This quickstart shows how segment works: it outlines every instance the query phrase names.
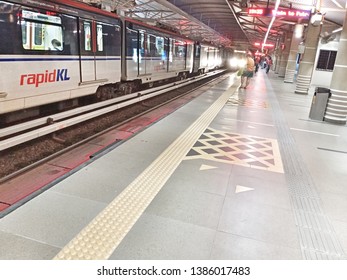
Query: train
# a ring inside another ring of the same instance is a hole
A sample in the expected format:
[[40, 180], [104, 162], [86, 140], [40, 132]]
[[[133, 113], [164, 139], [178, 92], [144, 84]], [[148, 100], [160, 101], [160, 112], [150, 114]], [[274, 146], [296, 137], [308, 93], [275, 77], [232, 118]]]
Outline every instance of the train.
[[48, 112], [56, 112], [79, 106], [87, 100], [95, 102], [128, 94], [143, 88], [149, 88], [173, 80], [181, 80], [193, 75], [198, 75], [223, 66], [231, 54], [230, 50], [190, 39], [176, 33], [107, 11], [73, 0], [53, 0], [49, 1], [29, 0], [12, 0], [10, 1], [0, 1], [0, 30], [1, 34], [0, 47], [0, 123], [2, 127], [8, 124], [19, 122], [25, 119], [36, 117]]

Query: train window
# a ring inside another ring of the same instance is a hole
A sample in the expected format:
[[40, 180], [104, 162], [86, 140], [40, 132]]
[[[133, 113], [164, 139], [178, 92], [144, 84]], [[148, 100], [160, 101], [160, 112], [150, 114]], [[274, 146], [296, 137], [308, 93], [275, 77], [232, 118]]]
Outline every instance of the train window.
[[86, 21], [85, 21], [83, 25], [84, 42], [84, 50], [87, 51], [91, 51], [91, 23]]
[[45, 51], [49, 50], [56, 51], [63, 51], [63, 33], [61, 23], [61, 18], [57, 16], [48, 15], [30, 11], [22, 10], [21, 28], [22, 30], [22, 44], [24, 49], [29, 50], [40, 50]]
[[103, 51], [103, 31], [102, 26], [101, 24], [97, 24], [97, 51]]
[[118, 56], [120, 56], [121, 52], [121, 33], [120, 26], [118, 25], [113, 25], [105, 23], [101, 23], [99, 21], [96, 25], [96, 47], [97, 55]]
[[169, 42], [169, 61], [172, 62], [173, 62], [173, 49], [174, 39], [171, 39], [170, 37]]
[[132, 57], [135, 62], [137, 61], [137, 56], [138, 56], [137, 52], [138, 44], [138, 32], [134, 30], [127, 28], [126, 38], [127, 40], [127, 56], [128, 56]]
[[34, 33], [34, 44], [37, 46], [41, 46], [43, 43], [43, 39], [42, 41], [43, 35], [44, 30], [42, 24], [36, 23], [33, 25], [35, 26], [34, 31], [35, 35]]
[[162, 59], [165, 60], [169, 59], [168, 58], [169, 44], [169, 40], [168, 38], [164, 38], [164, 47]]
[[149, 52], [151, 57], [161, 57], [163, 48], [164, 48], [164, 43], [163, 41], [164, 39], [160, 37], [156, 37], [155, 35], [150, 35], [152, 34], [148, 35], [148, 52]]
[[[106, 55], [113, 55], [120, 56], [121, 54], [121, 30], [119, 25], [116, 25], [102, 24], [102, 38], [99, 39], [102, 40], [102, 44], [103, 54]], [[101, 50], [99, 47], [101, 45], [98, 45], [99, 50], [100, 51]]]
[[140, 44], [139, 48], [140, 54], [140, 61], [143, 56], [144, 58], [146, 54], [145, 53], [145, 34], [141, 32], [140, 35]]
[[198, 58], [200, 57], [200, 53], [201, 47], [199, 44], [196, 44], [195, 53], [195, 57]]
[[148, 56], [155, 56], [155, 40], [154, 36], [153, 36], [149, 34], [147, 36], [146, 44], [146, 48]]
[[156, 37], [155, 46], [157, 53], [156, 51], [156, 56], [161, 57], [164, 61], [166, 58], [165, 51], [164, 46], [165, 48], [164, 39], [163, 37]]
[[79, 48], [80, 50], [78, 43], [79, 43], [76, 34], [78, 34], [78, 22], [76, 17], [72, 16], [65, 15], [61, 15], [64, 28], [63, 39], [64, 44], [63, 45], [63, 51], [57, 54], [71, 55], [75, 55], [79, 54]]
[[177, 40], [173, 40], [174, 42], [173, 56], [177, 58], [185, 58], [185, 56], [186, 46], [184, 42]]
[[24, 46], [27, 45], [27, 27], [25, 23], [23, 22], [21, 22], [21, 24], [22, 28], [21, 26], [22, 34], [22, 43]]

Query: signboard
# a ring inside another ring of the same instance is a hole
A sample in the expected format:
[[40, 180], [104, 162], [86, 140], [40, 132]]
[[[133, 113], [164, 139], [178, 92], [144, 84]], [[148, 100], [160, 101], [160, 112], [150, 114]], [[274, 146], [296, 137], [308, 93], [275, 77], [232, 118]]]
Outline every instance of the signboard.
[[305, 50], [305, 45], [301, 44], [299, 44], [298, 48], [298, 52], [299, 54], [303, 54]]
[[309, 19], [310, 15], [310, 11], [303, 10], [289, 9], [278, 9], [276, 13], [275, 9], [269, 8], [248, 8], [247, 12], [249, 16], [271, 16], [284, 17], [290, 19], [290, 18], [297, 19], [299, 18], [304, 19]]

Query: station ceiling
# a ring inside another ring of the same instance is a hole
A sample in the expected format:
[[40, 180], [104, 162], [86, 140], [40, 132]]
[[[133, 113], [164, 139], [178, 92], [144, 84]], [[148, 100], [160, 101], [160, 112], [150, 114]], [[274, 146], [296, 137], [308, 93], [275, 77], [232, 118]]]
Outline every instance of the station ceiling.
[[[144, 21], [150, 24], [166, 28], [196, 40], [210, 42], [217, 45], [221, 45], [235, 49], [245, 49], [252, 48], [256, 42], [262, 42], [267, 32], [268, 32], [267, 42], [275, 44], [279, 40], [281, 40], [292, 31], [296, 23], [307, 23], [308, 19], [289, 18], [284, 16], [277, 16], [272, 25], [271, 29], [267, 31], [272, 18], [271, 16], [249, 16], [248, 9], [252, 8], [256, 9], [263, 8], [275, 9], [276, 0], [82, 0], [80, 1], [99, 6], [106, 10], [115, 11], [119, 14]], [[309, 11], [316, 7], [323, 15], [323, 27], [329, 32], [342, 26], [346, 14], [347, 0], [281, 0], [278, 9], [287, 10], [300, 10]]]

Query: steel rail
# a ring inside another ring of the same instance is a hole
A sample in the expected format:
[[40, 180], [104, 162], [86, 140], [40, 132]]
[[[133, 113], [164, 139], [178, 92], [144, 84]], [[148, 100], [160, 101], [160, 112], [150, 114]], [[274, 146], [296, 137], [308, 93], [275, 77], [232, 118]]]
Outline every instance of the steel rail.
[[[171, 86], [167, 85], [144, 91], [131, 94], [132, 98], [124, 98], [122, 103], [120, 99], [116, 100], [109, 100], [95, 104], [86, 106], [65, 112], [61, 113], [18, 125], [11, 128], [1, 130], [0, 137], [27, 130], [31, 128], [46, 124], [44, 127], [41, 127], [0, 141], [0, 151], [2, 151], [15, 146], [29, 141], [58, 131], [85, 121], [111, 112], [119, 109], [145, 100], [187, 85], [211, 76], [217, 75], [225, 70], [218, 70], [203, 75], [196, 78], [191, 78], [184, 81], [172, 83]], [[49, 118], [50, 120], [50, 124], [46, 123]]]
[[[0, 138], [12, 135], [13, 134], [47, 124], [50, 121], [56, 121], [70, 117], [76, 115], [97, 109], [103, 107], [107, 106], [137, 97], [141, 95], [145, 95], [150, 94], [158, 90], [169, 88], [176, 85], [188, 83], [192, 81], [196, 81], [199, 79], [193, 78], [189, 78], [189, 79], [176, 82], [153, 88], [146, 90], [135, 92], [131, 94], [107, 100], [93, 104], [69, 110], [69, 111], [59, 113], [47, 116], [8, 127], [6, 128], [0, 129]], [[204, 78], [203, 76], [198, 78]]]

